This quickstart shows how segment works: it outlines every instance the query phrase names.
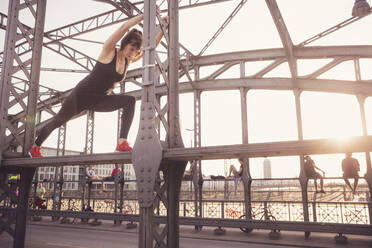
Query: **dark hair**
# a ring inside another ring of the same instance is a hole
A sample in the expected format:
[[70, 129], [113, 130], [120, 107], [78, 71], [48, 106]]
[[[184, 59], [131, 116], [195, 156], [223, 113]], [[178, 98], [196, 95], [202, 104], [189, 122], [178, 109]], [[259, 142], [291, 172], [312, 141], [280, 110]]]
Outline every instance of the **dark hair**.
[[142, 32], [134, 28], [135, 29], [130, 30], [122, 39], [121, 41], [120, 50], [124, 49], [126, 45], [130, 44], [138, 48], [139, 50], [142, 46]]

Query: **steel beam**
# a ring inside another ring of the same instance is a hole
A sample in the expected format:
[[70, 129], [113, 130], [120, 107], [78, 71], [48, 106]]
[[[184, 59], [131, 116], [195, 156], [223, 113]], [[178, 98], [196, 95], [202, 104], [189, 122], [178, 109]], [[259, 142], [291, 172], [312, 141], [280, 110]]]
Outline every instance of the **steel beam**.
[[[243, 161], [243, 168], [242, 179], [244, 187], [244, 205], [245, 215], [246, 219], [252, 219], [252, 208], [251, 204], [252, 198], [251, 186], [252, 182], [252, 178], [250, 172], [250, 163], [249, 158], [244, 158]], [[241, 113], [242, 135], [242, 142], [243, 144], [247, 144], [249, 143], [248, 136], [248, 121], [247, 98], [247, 94], [248, 90], [244, 88], [240, 88], [241, 108]], [[244, 72], [242, 69], [241, 74], [241, 76], [244, 76]], [[239, 157], [242, 158], [244, 157]]]
[[[312, 222], [290, 221], [271, 221], [253, 220], [231, 219], [203, 218], [180, 217], [180, 225], [190, 225], [217, 226], [236, 228], [248, 228], [272, 230], [271, 229], [293, 231], [307, 231], [325, 233], [339, 233], [371, 236], [372, 232], [371, 225], [361, 224], [349, 224]], [[140, 220], [138, 215], [115, 213], [83, 212], [71, 211], [35, 210], [29, 210], [29, 214], [33, 216], [53, 216], [77, 218], [96, 218], [104, 220], [131, 221], [136, 222]], [[162, 216], [156, 216], [152, 219], [154, 223], [163, 224], [166, 222], [166, 217]], [[0, 213], [4, 213], [11, 216], [15, 216], [14, 209], [6, 208], [0, 208]]]
[[336, 25], [329, 28], [324, 31], [320, 32], [320, 33], [309, 38], [297, 45], [300, 47], [306, 46], [307, 45], [315, 41], [343, 28], [358, 20], [367, 16], [371, 14], [372, 13], [372, 9], [371, 8], [368, 14], [361, 16], [354, 16]]
[[[334, 59], [333, 60], [315, 71], [308, 75], [302, 76], [300, 77], [303, 78], [316, 78], [326, 72], [333, 68], [339, 64], [348, 60], [353, 59], [351, 58], [343, 57], [339, 57]], [[357, 80], [360, 81], [360, 79]]]
[[[239, 63], [243, 61], [277, 60], [278, 62], [283, 63], [285, 59], [285, 54], [283, 49], [266, 49], [264, 50], [257, 50], [211, 55], [194, 58], [193, 62], [195, 66], [191, 69], [202, 66], [206, 66], [214, 64], [227, 64], [229, 61]], [[355, 56], [359, 58], [372, 58], [372, 46], [326, 46], [324, 47], [314, 47], [297, 49], [297, 55], [302, 59], [338, 58], [339, 57]], [[44, 100], [47, 105], [53, 105], [59, 103], [68, 95], [70, 91], [66, 91], [59, 96]], [[128, 81], [134, 78], [141, 77], [141, 69], [129, 70], [127, 76]], [[135, 95], [139, 98], [141, 94], [140, 91], [135, 91], [130, 94]], [[25, 113], [20, 113], [15, 116], [16, 119], [22, 118]], [[248, 78], [255, 78], [263, 76], [258, 74]], [[185, 87], [180, 87], [180, 92], [185, 92]], [[38, 109], [41, 109], [42, 104], [38, 102]], [[266, 78], [262, 80], [277, 80], [272, 78]], [[303, 85], [299, 88], [304, 87], [304, 91], [308, 89]], [[203, 89], [201, 85], [197, 85], [199, 89]], [[316, 87], [321, 91], [323, 87]], [[328, 80], [334, 82], [339, 82], [336, 80]], [[185, 60], [181, 60], [181, 63], [185, 63]], [[320, 81], [319, 84], [323, 84], [324, 81]], [[329, 91], [331, 89], [325, 89], [325, 91]], [[166, 91], [162, 91], [163, 96]], [[271, 86], [275, 88], [276, 84]], [[274, 69], [277, 64], [275, 62]], [[283, 81], [287, 79], [279, 79]], [[201, 80], [193, 80], [197, 82]], [[340, 81], [344, 83], [348, 81]], [[235, 88], [238, 89], [240, 85]], [[339, 87], [343, 89], [343, 86]]]
[[18, 204], [16, 212], [16, 223], [14, 239], [14, 248], [22, 248], [24, 247], [26, 231], [26, 223], [27, 213], [29, 201], [28, 200], [32, 181], [36, 168], [19, 168], [21, 177], [20, 180], [19, 197]]
[[[203, 6], [221, 3], [229, 1], [233, 1], [231, 0], [186, 0], [180, 0], [179, 3], [179, 9], [185, 9]], [[119, 4], [122, 5], [122, 0], [96, 0], [94, 1], [105, 2], [111, 4], [114, 6]], [[145, 1], [138, 1], [136, 2], [130, 3], [134, 6], [143, 6]]]
[[[96, 62], [96, 60], [77, 50], [71, 47], [66, 45], [59, 41], [54, 42], [49, 44], [45, 44], [45, 48], [46, 47], [51, 50], [74, 62], [79, 65], [83, 68], [88, 71], [92, 70]], [[83, 58], [83, 62], [79, 62], [82, 60]], [[53, 47], [56, 46], [58, 47]]]
[[156, 28], [155, 24], [156, 18], [156, 6], [155, 1], [149, 0], [145, 0], [144, 12], [143, 47], [144, 52], [143, 54], [142, 97], [140, 119], [140, 126], [133, 149], [132, 155], [133, 165], [135, 170], [138, 189], [138, 194], [140, 209], [139, 245], [142, 248], [153, 248], [154, 231], [153, 220], [154, 211], [153, 211], [155, 178], [159, 168], [162, 158], [162, 147], [156, 130], [155, 115], [155, 104], [156, 100], [154, 88], [155, 88], [155, 45]]
[[293, 79], [297, 78], [297, 62], [294, 53], [294, 49], [292, 40], [285, 24], [285, 22], [281, 14], [278, 6], [276, 0], [266, 0], [266, 3], [269, 9], [278, 32], [285, 51], [288, 62], [291, 75]]
[[231, 21], [234, 17], [244, 5], [247, 1], [248, 0], [242, 0], [238, 5], [228, 17], [225, 21], [212, 37], [207, 43], [201, 50], [198, 55], [199, 56], [201, 56], [214, 41], [219, 35], [226, 27]]
[[[227, 79], [198, 81], [194, 81], [192, 86], [190, 83], [179, 83], [179, 91], [183, 93], [189, 92], [193, 92], [195, 87], [200, 91], [232, 90], [242, 88], [276, 90], [292, 90], [298, 87], [304, 91], [327, 92], [358, 95], [362, 94], [366, 96], [372, 96], [372, 85], [368, 82], [363, 82], [316, 79], [297, 79], [297, 87], [293, 87], [291, 79], [279, 78], [261, 78], [257, 79], [253, 78], [240, 78], [236, 79]], [[38, 109], [42, 110], [50, 106], [60, 103], [69, 93], [69, 90], [61, 95], [56, 96], [50, 99], [38, 104]], [[164, 85], [160, 85], [155, 88], [156, 95], [164, 96], [168, 91], [168, 87]], [[24, 126], [20, 126], [12, 135], [16, 135], [15, 137], [22, 136], [21, 132], [24, 130]], [[134, 91], [126, 94], [136, 97], [138, 100], [141, 96], [141, 91]], [[25, 115], [25, 113], [20, 113], [14, 116], [14, 121], [21, 120]], [[6, 137], [7, 146], [14, 140], [13, 136]], [[38, 129], [42, 126], [38, 126], [37, 131]]]
[[[367, 171], [365, 175], [365, 178], [367, 182], [369, 190], [369, 196], [371, 199], [372, 193], [372, 171], [371, 160], [370, 151], [366, 151], [365, 154]], [[365, 109], [365, 96], [361, 95], [360, 95], [358, 96], [357, 96], [360, 108], [361, 119], [362, 121], [362, 126], [363, 136], [367, 136], [368, 134], [366, 118]], [[369, 215], [369, 220], [371, 224], [372, 222], [372, 204], [371, 201], [368, 205]], [[356, 77], [359, 78], [360, 76], [360, 71], [356, 71]]]
[[[192, 87], [191, 83], [180, 83], [179, 88], [182, 93], [194, 92], [194, 86], [196, 90], [205, 91], [232, 90], [239, 90], [239, 88], [259, 89], [272, 90], [291, 90], [298, 88], [307, 91], [327, 92], [347, 94], [364, 94], [368, 96], [372, 95], [372, 88], [371, 83], [364, 81], [359, 82], [339, 80], [315, 79], [297, 79], [297, 87], [294, 87], [290, 78], [234, 78], [232, 79], [223, 79], [199, 81], [194, 81]], [[162, 96], [166, 94], [168, 87], [161, 85], [156, 87], [156, 94]], [[134, 91], [127, 94], [135, 97], [139, 97], [141, 91]]]
[[[370, 135], [365, 137], [361, 136], [351, 138], [344, 142], [339, 139], [317, 139], [298, 141], [268, 142], [266, 143], [255, 143], [244, 145], [236, 145], [214, 146], [195, 148], [177, 148], [167, 149], [163, 151], [163, 158], [166, 160], [181, 160], [185, 161], [194, 160], [227, 159], [243, 157], [286, 156], [294, 156], [300, 154], [328, 154], [352, 152], [359, 152], [372, 151], [372, 136]], [[131, 152], [124, 153], [110, 153], [87, 155], [81, 155], [77, 156], [69, 155], [62, 157], [49, 157], [26, 159], [28, 158], [20, 158], [4, 159], [2, 162], [3, 166], [10, 167], [15, 166], [36, 167], [74, 165], [93, 164], [100, 164], [131, 163]]]
[[[204, 80], [198, 81], [194, 81], [191, 83], [179, 83], [179, 92], [183, 93], [192, 92], [196, 89], [199, 91], [236, 90], [242, 87], [245, 88], [255, 89], [280, 90], [291, 90], [298, 88], [306, 91], [327, 92], [347, 94], [362, 94], [366, 96], [372, 96], [372, 87], [370, 82], [364, 81], [357, 82], [353, 81], [332, 80], [320, 79], [296, 79], [297, 85], [294, 87], [291, 79], [287, 78], [238, 78], [234, 79]], [[69, 95], [70, 91], [67, 91], [61, 94], [45, 100], [38, 104], [38, 110], [43, 111], [50, 107], [63, 101], [63, 99]], [[158, 85], [155, 89], [156, 95], [165, 96], [168, 91], [168, 87], [164, 85]], [[126, 93], [139, 99], [141, 98], [142, 92], [139, 90]], [[15, 121], [20, 120], [26, 115], [22, 112], [12, 117]], [[21, 134], [25, 126], [21, 126], [14, 135]], [[9, 144], [13, 139], [10, 135], [6, 140], [6, 144]]]
[[34, 37], [32, 44], [33, 44], [30, 79], [29, 87], [28, 92], [28, 98], [26, 115], [27, 117], [25, 125], [25, 130], [23, 150], [23, 155], [26, 156], [34, 143], [35, 133], [35, 128], [36, 114], [37, 110], [36, 105], [38, 97], [40, 72], [42, 51], [43, 36], [44, 30], [46, 7], [46, 0], [37, 0], [37, 13], [35, 22]]
[[[196, 148], [201, 147], [201, 90], [194, 90], [193, 94], [194, 100], [194, 147]], [[202, 202], [203, 198], [202, 187], [203, 185], [202, 164], [200, 160], [196, 162], [196, 166], [195, 171], [197, 174], [196, 179], [197, 177], [197, 183], [194, 182], [195, 188], [195, 204], [194, 202], [195, 210], [195, 217], [203, 217], [203, 206]], [[195, 80], [199, 80], [199, 71], [197, 67], [195, 70]], [[197, 225], [195, 229], [200, 229]]]
[[[6, 125], [8, 117], [8, 111], [9, 99], [11, 83], [12, 78], [11, 78], [13, 66], [13, 60], [15, 55], [14, 50], [16, 39], [17, 25], [17, 21], [19, 13], [18, 4], [19, 6], [19, 0], [9, 1], [8, 16], [9, 16], [5, 38], [5, 44], [4, 55], [7, 59], [2, 65], [0, 96], [1, 96], [0, 101], [0, 151], [2, 151], [4, 146]], [[0, 153], [0, 160], [2, 157], [2, 153]]]
[[[194, 57], [193, 62], [194, 65], [201, 66], [223, 64], [229, 61], [255, 61], [274, 60], [282, 58], [286, 58], [286, 54], [284, 48], [271, 48], [269, 49], [251, 50], [225, 53], [201, 56], [202, 57]], [[297, 59], [323, 59], [328, 58], [343, 57], [348, 56], [362, 58], [372, 58], [372, 46], [366, 45], [361, 46], [321, 46], [301, 47], [303, 48], [295, 47], [294, 50], [294, 57]], [[183, 60], [180, 62], [184, 62]]]
[[[120, 23], [129, 19], [130, 18], [126, 16], [119, 10], [115, 9], [98, 15], [75, 22], [71, 24], [60, 27], [49, 31], [44, 34], [46, 38], [47, 37], [51, 39], [51, 41], [45, 43], [46, 45], [57, 41], [61, 41], [65, 39], [69, 39], [82, 34], [100, 29], [117, 23]], [[30, 46], [26, 47], [27, 43], [26, 41], [16, 45], [18, 55], [22, 55], [32, 50]], [[3, 23], [7, 21], [7, 17], [4, 13], [0, 13], [0, 21]]]
[[[300, 166], [300, 170], [299, 181], [301, 186], [302, 204], [304, 221], [307, 222], [309, 221], [309, 211], [308, 202], [309, 204], [308, 195], [308, 183], [309, 179], [307, 175], [306, 174], [304, 162], [304, 155], [307, 154], [313, 154], [311, 153], [299, 153]], [[296, 88], [293, 92], [295, 97], [296, 116], [297, 124], [298, 141], [303, 141], [303, 130], [302, 119], [301, 102], [301, 98], [300, 98], [302, 91]], [[308, 238], [310, 234], [309, 232], [305, 232], [305, 238]]]
[[[167, 132], [166, 140], [169, 148], [184, 148], [180, 129], [179, 110], [179, 39], [179, 6], [178, 1], [169, 1], [168, 5], [169, 27], [168, 38], [169, 42], [168, 47], [168, 115], [167, 113], [168, 120], [169, 132]], [[167, 216], [166, 233], [164, 233], [166, 240], [166, 247], [171, 248], [179, 248], [179, 197], [182, 178], [187, 162], [185, 161], [171, 161], [168, 163], [161, 164], [164, 168], [163, 171], [167, 185]]]

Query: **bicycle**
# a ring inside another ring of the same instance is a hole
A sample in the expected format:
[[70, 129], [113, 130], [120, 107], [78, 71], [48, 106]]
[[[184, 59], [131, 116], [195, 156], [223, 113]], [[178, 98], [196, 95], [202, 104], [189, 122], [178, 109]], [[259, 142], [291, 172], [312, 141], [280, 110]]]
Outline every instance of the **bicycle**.
[[[250, 219], [259, 220], [272, 221], [276, 221], [276, 220], [275, 216], [271, 213], [270, 209], [266, 207], [264, 207], [263, 210], [255, 213], [252, 213], [252, 218]], [[253, 228], [240, 228], [240, 230], [246, 233], [249, 233], [253, 231]], [[239, 219], [246, 219], [246, 215], [244, 214], [240, 216]], [[274, 230], [272, 231], [276, 231], [278, 230]], [[280, 231], [279, 229], [278, 231]], [[257, 217], [259, 218], [256, 218]]]

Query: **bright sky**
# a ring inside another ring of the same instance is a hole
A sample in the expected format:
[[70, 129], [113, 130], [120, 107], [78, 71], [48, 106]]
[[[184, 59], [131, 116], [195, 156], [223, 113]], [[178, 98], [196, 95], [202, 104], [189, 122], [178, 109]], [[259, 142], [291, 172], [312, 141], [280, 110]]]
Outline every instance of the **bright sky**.
[[[337, 137], [342, 138], [362, 134], [359, 105], [355, 96], [350, 95], [310, 92], [304, 92], [301, 97], [304, 139]], [[296, 117], [293, 92], [287, 91], [250, 90], [247, 97], [249, 137], [250, 143], [290, 140], [297, 140]], [[248, 0], [244, 6], [205, 54], [223, 53], [227, 52], [281, 47], [281, 41], [264, 0]], [[278, 4], [294, 44], [297, 44], [322, 31], [351, 17], [354, 0], [278, 0]], [[202, 146], [237, 144], [241, 143], [240, 91], [202, 92]], [[234, 0], [224, 3], [180, 11], [180, 42], [196, 55], [240, 2]], [[46, 31], [110, 10], [111, 6], [90, 0], [47, 0], [47, 20], [45, 26]], [[372, 23], [371, 15], [310, 45], [372, 45], [372, 36], [369, 31]], [[115, 149], [116, 139], [117, 112], [113, 113], [96, 113], [94, 152], [111, 152]], [[75, 86], [86, 74], [74, 73], [42, 72], [40, 80], [41, 84], [60, 90], [66, 90]], [[185, 145], [189, 147], [193, 141], [193, 133], [185, 129], [193, 129], [193, 94], [182, 94], [180, 98], [181, 127]], [[84, 150], [86, 117], [68, 122], [66, 149]], [[273, 177], [296, 177], [299, 173], [299, 160], [297, 156], [271, 158]], [[314, 162], [325, 171], [327, 176], [341, 176], [340, 164], [345, 154], [313, 156]], [[347, 62], [337, 66], [318, 78], [351, 80], [355, 79], [353, 62]], [[69, 68], [82, 69], [47, 49], [43, 49], [42, 67]], [[307, 61], [298, 60], [299, 75], [305, 75], [330, 61], [328, 59]], [[224, 174], [224, 160], [219, 160], [203, 161], [203, 174]], [[100, 45], [74, 41], [66, 42], [96, 59], [100, 50]], [[118, 25], [83, 35], [78, 38], [87, 38], [97, 41], [104, 41]], [[252, 177], [257, 178], [263, 176], [262, 167], [263, 158], [250, 159]], [[361, 64], [362, 80], [372, 79], [372, 59], [362, 59]], [[133, 144], [138, 130], [140, 101], [138, 102], [134, 121], [129, 136], [129, 142]], [[288, 64], [283, 64], [265, 76], [268, 77], [289, 77]], [[246, 63], [246, 75], [253, 74], [271, 61]], [[372, 134], [372, 99], [368, 98], [365, 104], [367, 117], [368, 133]], [[236, 66], [218, 78], [236, 77], [240, 71]], [[56, 146], [57, 129], [43, 145], [52, 147]], [[364, 154], [354, 154], [361, 164], [361, 176], [366, 170]], [[8, 0], [2, 0], [0, 4], [0, 11], [7, 14]], [[5, 32], [0, 30], [0, 49], [3, 50]], [[201, 76], [206, 75], [215, 67], [201, 69]], [[238, 164], [237, 160], [228, 160], [226, 164]], [[138, 62], [129, 69], [137, 68], [143, 62]], [[20, 16], [27, 24], [28, 16]]]

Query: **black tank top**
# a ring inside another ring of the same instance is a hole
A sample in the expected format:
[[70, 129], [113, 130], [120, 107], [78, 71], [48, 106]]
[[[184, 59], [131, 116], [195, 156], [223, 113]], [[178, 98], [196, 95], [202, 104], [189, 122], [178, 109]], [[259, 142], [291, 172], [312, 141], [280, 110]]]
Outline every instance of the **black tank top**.
[[123, 74], [118, 74], [116, 70], [117, 52], [115, 48], [115, 53], [114, 57], [110, 63], [106, 64], [98, 61], [91, 72], [85, 78], [81, 80], [75, 88], [75, 91], [81, 94], [92, 95], [106, 95], [110, 93], [113, 89], [115, 87], [115, 83], [121, 81], [125, 77], [127, 70], [128, 65], [128, 61], [129, 60], [125, 59], [125, 66]]

